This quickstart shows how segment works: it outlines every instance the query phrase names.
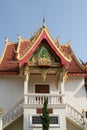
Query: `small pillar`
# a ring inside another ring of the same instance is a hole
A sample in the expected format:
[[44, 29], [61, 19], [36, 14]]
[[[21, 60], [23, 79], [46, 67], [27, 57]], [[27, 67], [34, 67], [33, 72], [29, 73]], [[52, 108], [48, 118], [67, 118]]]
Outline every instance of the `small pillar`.
[[28, 83], [30, 71], [29, 72], [29, 67], [26, 63], [24, 70], [24, 104], [28, 104], [28, 94], [27, 96], [28, 92]]
[[2, 119], [3, 109], [0, 109], [0, 130], [2, 130]]
[[84, 130], [87, 130], [87, 111], [83, 109], [82, 113], [83, 115], [83, 120]]
[[64, 85], [63, 78], [63, 74], [61, 72], [60, 77], [60, 90], [62, 95], [63, 93], [62, 99], [62, 103], [65, 103], [65, 98], [64, 93], [65, 95]]
[[28, 102], [28, 96], [25, 94], [28, 94], [28, 73], [26, 71], [24, 74], [24, 104], [27, 104]]
[[61, 94], [63, 94], [62, 99], [62, 103], [65, 103], [65, 98], [64, 93], [65, 95], [64, 90], [64, 83], [61, 83]]

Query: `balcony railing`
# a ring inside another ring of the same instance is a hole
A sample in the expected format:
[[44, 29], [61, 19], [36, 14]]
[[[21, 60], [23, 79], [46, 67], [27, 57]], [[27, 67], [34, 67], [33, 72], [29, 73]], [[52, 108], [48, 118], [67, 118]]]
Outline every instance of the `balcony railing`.
[[63, 104], [64, 102], [64, 94], [48, 94], [40, 93], [42, 94], [38, 93], [34, 94], [36, 93], [27, 93], [29, 94], [24, 94], [24, 104], [43, 104], [44, 102], [44, 98], [47, 98], [48, 100], [48, 104]]

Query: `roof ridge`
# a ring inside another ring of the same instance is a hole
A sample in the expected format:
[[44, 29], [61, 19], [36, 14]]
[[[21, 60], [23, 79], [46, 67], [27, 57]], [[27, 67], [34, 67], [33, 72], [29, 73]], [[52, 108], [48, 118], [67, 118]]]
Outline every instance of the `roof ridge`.
[[71, 52], [71, 57], [73, 57], [78, 65], [83, 69], [85, 70], [86, 69], [84, 65], [80, 63], [80, 62], [76, 56], [70, 45], [70, 43], [68, 47], [70, 48], [70, 49], [72, 53]]
[[26, 49], [21, 53], [20, 54], [20, 58], [22, 58], [22, 57], [26, 52], [27, 54], [27, 52], [35, 42], [39, 36], [42, 30], [42, 28], [39, 28], [38, 31], [36, 31], [34, 35], [30, 38], [30, 42]]

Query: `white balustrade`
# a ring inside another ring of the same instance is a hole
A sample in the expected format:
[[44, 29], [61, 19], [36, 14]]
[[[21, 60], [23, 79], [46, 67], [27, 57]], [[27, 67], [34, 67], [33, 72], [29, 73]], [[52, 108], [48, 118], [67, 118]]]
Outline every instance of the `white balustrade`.
[[[24, 98], [25, 97], [27, 96], [27, 104], [43, 104], [44, 102], [44, 98], [47, 98], [48, 100], [48, 104], [58, 104], [62, 103], [62, 99], [64, 96], [64, 94], [48, 94], [40, 93], [42, 94], [38, 93], [39, 94], [35, 93], [37, 94], [33, 93], [27, 93], [29, 94], [24, 94]], [[24, 103], [25, 105], [26, 103], [26, 102]], [[24, 99], [24, 101], [25, 101], [25, 100]]]
[[[27, 104], [33, 105], [34, 104], [43, 104], [44, 102], [44, 98], [47, 98], [48, 100], [48, 104], [60, 104], [62, 103], [62, 99], [64, 95], [62, 94], [41, 94], [29, 93], [24, 95], [25, 96], [27, 96]], [[22, 106], [23, 100], [22, 100], [16, 104], [12, 109], [2, 116], [3, 124], [3, 128], [4, 128], [14, 121], [23, 114]], [[66, 104], [66, 116], [70, 119], [71, 119], [77, 124], [81, 127], [84, 128], [84, 123], [85, 123], [84, 121], [83, 114], [79, 112], [74, 108], [68, 104]]]
[[83, 114], [79, 112], [74, 108], [70, 105], [68, 104], [66, 104], [66, 113], [67, 117], [71, 119], [77, 124], [83, 128], [84, 127], [84, 123]]
[[12, 109], [5, 114], [4, 114], [2, 118], [3, 122], [3, 128], [4, 128], [15, 120], [20, 116], [22, 115], [23, 111], [22, 112], [22, 107], [23, 99], [15, 105]]

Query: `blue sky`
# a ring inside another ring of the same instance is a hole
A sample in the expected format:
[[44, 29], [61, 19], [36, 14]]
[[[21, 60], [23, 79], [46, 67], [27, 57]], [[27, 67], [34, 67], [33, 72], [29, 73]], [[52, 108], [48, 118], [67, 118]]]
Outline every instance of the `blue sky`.
[[85, 63], [87, 60], [87, 0], [0, 0], [0, 55], [1, 55], [5, 45], [5, 42], [4, 37], [8, 37], [9, 41], [12, 41], [17, 42], [17, 34], [19, 33], [22, 37], [26, 38], [30, 38], [32, 36], [33, 32], [37, 30], [38, 28], [42, 26], [43, 17], [45, 17], [45, 23], [54, 39], [55, 38], [59, 36], [60, 36], [59, 41], [61, 44], [65, 44], [66, 43], [70, 40], [71, 41], [70, 43], [73, 50], [77, 57], [78, 58], [82, 59]]

